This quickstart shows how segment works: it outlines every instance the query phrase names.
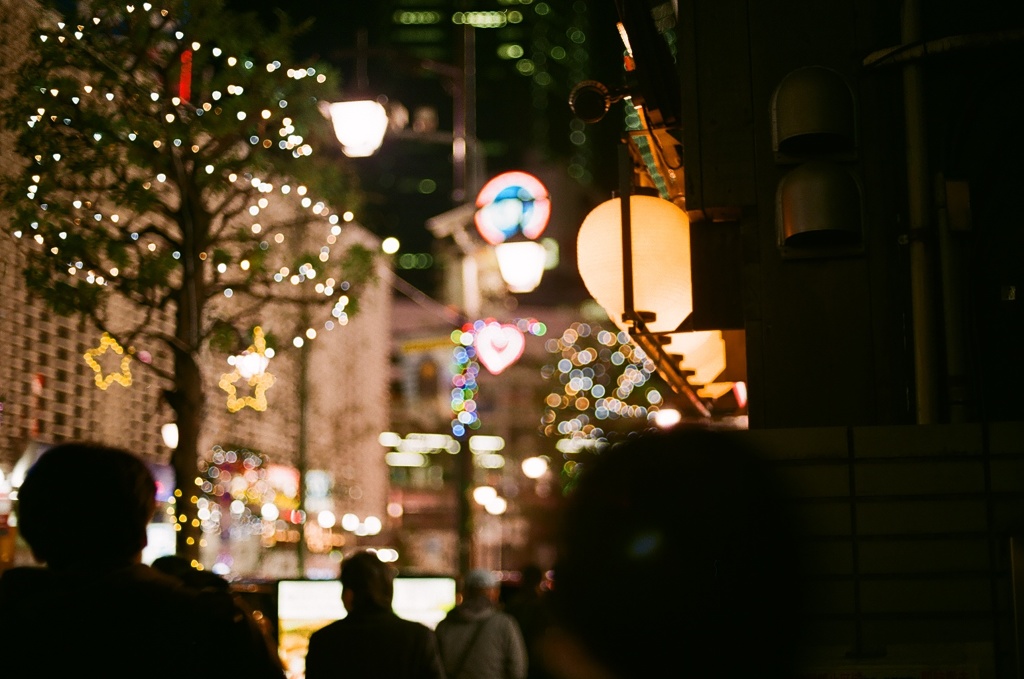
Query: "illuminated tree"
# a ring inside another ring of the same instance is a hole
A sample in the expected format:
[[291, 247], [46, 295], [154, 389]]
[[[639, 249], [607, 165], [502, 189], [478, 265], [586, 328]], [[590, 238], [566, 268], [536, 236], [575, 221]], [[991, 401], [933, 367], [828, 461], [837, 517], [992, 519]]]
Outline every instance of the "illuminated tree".
[[160, 3], [93, 0], [79, 4], [76, 18], [39, 11], [26, 60], [13, 76], [12, 93], [3, 106], [3, 125], [14, 134], [24, 165], [0, 181], [0, 205], [10, 217], [1, 224], [23, 247], [25, 277], [31, 289], [59, 314], [84, 316], [123, 346], [163, 347], [169, 360], [147, 365], [166, 380], [165, 397], [175, 412], [180, 439], [172, 459], [183, 500], [179, 553], [195, 558], [199, 534], [195, 503], [198, 449], [207, 391], [215, 383], [202, 375], [200, 354], [213, 338], [245, 338], [260, 310], [273, 301], [317, 302], [337, 315], [354, 291], [349, 288], [370, 276], [372, 255], [365, 249], [342, 246], [348, 212], [336, 212], [320, 195], [351, 211], [354, 192], [350, 178], [335, 157], [319, 163], [313, 151], [335, 143], [317, 105], [336, 84], [320, 64], [290, 65], [287, 46], [297, 31], [286, 23], [272, 33], [249, 16], [229, 13], [219, 0], [170, 0]]
[[540, 429], [545, 436], [559, 439], [556, 446], [568, 460], [561, 470], [563, 486], [567, 488], [574, 482], [577, 461], [582, 455], [595, 452], [605, 445], [637, 432], [653, 428], [652, 415], [664, 406], [668, 387], [657, 377], [655, 364], [629, 338], [628, 334], [617, 329], [607, 330], [598, 324], [574, 323], [559, 336], [549, 339], [545, 346], [554, 361], [542, 368], [542, 376], [551, 383], [551, 391], [546, 398]]

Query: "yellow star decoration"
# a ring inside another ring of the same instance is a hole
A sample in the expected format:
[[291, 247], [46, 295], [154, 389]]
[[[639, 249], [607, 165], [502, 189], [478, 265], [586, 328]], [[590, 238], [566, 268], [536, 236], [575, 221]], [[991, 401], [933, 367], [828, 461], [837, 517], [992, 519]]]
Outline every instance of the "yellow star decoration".
[[[85, 361], [95, 373], [95, 383], [100, 389], [105, 390], [114, 382], [126, 387], [131, 386], [132, 382], [132, 376], [130, 371], [131, 355], [131, 348], [127, 353], [117, 341], [107, 333], [103, 333], [98, 347], [92, 348], [85, 352], [84, 357]], [[109, 350], [118, 355], [122, 355], [119, 373], [114, 373], [104, 376], [102, 372], [102, 368], [96, 358]]]
[[[265, 392], [274, 384], [275, 378], [271, 373], [264, 371], [254, 375], [247, 380], [248, 384], [252, 389], [252, 395], [238, 397], [235, 384], [242, 376], [236, 366], [231, 372], [223, 374], [218, 386], [227, 393], [227, 408], [229, 412], [235, 413], [247, 406], [258, 411], [265, 411], [268, 405]], [[254, 330], [254, 343], [244, 353], [256, 353], [261, 356], [265, 356], [266, 344], [264, 333], [258, 325]]]

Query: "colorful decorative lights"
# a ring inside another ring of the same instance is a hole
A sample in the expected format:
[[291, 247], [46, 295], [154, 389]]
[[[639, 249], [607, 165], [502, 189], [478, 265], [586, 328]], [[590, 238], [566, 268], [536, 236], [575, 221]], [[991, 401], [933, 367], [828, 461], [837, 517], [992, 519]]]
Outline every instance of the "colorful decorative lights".
[[655, 366], [642, 350], [634, 345], [625, 331], [609, 331], [598, 325], [574, 322], [560, 337], [549, 339], [544, 346], [553, 357], [554, 363], [543, 367], [542, 376], [553, 383], [551, 393], [545, 398], [545, 410], [541, 422], [541, 431], [545, 436], [580, 440], [605, 441], [612, 429], [636, 430], [649, 428], [651, 414], [663, 405], [659, 383], [652, 381], [656, 373]]
[[[466, 435], [468, 429], [478, 429], [481, 425], [477, 410], [476, 396], [479, 390], [477, 379], [480, 369], [479, 355], [476, 347], [477, 335], [490, 325], [503, 326], [494, 319], [489, 318], [466, 324], [451, 333], [451, 338], [455, 346], [453, 350], [451, 405], [453, 416], [451, 423], [452, 432], [457, 437]], [[512, 326], [522, 337], [526, 335], [543, 336], [547, 331], [545, 324], [535, 319], [517, 319]]]
[[[132, 350], [130, 348], [127, 354], [122, 346], [106, 332], [101, 337], [99, 346], [88, 350], [84, 355], [85, 361], [95, 373], [95, 383], [100, 389], [105, 390], [115, 382], [125, 387], [131, 386], [132, 378], [130, 367]], [[120, 361], [120, 372], [114, 372], [104, 376], [102, 367], [96, 358], [109, 351], [122, 357]]]
[[492, 322], [486, 324], [483, 328], [476, 332], [474, 343], [480, 362], [490, 373], [497, 375], [516, 362], [521, 356], [525, 348], [525, 338], [522, 332], [515, 325]]

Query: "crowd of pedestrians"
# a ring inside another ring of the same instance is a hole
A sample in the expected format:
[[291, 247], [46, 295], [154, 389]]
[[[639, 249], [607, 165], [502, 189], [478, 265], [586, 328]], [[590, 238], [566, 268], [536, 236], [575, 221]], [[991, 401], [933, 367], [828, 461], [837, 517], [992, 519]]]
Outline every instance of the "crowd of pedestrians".
[[[618, 679], [659, 675], [713, 677], [784, 676], [791, 666], [798, 595], [782, 492], [753, 456], [729, 438], [709, 431], [681, 429], [671, 433], [646, 435], [607, 450], [588, 463], [562, 514], [560, 552], [550, 592], [541, 569], [524, 567], [518, 593], [502, 603], [499, 581], [491, 571], [473, 569], [462, 578], [461, 600], [434, 629], [400, 618], [392, 609], [394, 569], [368, 550], [347, 555], [339, 572], [346, 616], [312, 633], [305, 661], [306, 679], [371, 676], [398, 679]], [[19, 490], [19, 529], [41, 567], [14, 567], [0, 574], [0, 638], [4, 641], [3, 676], [17, 679], [77, 676], [182, 678], [224, 676], [283, 679], [286, 674], [267, 633], [220, 577], [201, 573], [174, 556], [143, 565], [147, 525], [155, 508], [155, 483], [144, 462], [127, 451], [86, 443], [65, 443], [46, 451], [29, 471]], [[80, 507], [83, 492], [109, 518], [102, 531], [90, 529]]]

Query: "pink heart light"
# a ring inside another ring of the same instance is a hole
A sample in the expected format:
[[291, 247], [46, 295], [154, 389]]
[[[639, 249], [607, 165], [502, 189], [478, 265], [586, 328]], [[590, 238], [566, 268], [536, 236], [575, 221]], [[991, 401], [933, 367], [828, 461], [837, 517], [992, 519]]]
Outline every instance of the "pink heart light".
[[523, 334], [515, 325], [507, 324], [490, 323], [476, 334], [474, 344], [479, 360], [489, 372], [495, 375], [500, 373], [519, 359], [525, 348], [525, 339]]

